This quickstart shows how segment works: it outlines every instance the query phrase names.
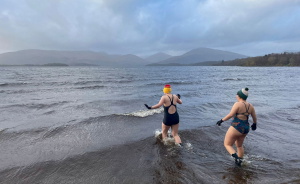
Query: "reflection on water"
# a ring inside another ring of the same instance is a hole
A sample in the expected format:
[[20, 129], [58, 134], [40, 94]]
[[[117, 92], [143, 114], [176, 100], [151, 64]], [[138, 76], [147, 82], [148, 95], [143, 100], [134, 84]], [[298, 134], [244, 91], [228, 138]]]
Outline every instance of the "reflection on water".
[[255, 176], [255, 173], [249, 170], [246, 169], [248, 168], [243, 167], [235, 166], [237, 167], [228, 168], [226, 171], [226, 173], [224, 173], [223, 178], [227, 183], [232, 184], [237, 184], [235, 183], [243, 184], [252, 183], [251, 180], [252, 182]]

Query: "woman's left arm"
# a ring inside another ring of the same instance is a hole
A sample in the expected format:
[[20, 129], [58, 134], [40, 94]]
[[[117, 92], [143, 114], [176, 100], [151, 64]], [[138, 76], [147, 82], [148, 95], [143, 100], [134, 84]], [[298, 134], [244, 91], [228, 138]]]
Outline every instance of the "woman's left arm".
[[182, 104], [182, 100], [177, 97], [177, 101], [175, 101], [179, 104]]

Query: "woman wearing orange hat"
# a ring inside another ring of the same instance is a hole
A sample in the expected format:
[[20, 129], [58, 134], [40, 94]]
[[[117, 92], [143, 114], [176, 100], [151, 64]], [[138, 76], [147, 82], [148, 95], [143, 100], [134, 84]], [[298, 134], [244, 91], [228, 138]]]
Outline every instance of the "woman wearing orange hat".
[[179, 94], [175, 95], [171, 94], [172, 89], [170, 85], [169, 84], [165, 85], [163, 90], [164, 94], [161, 98], [158, 104], [149, 107], [146, 103], [145, 106], [149, 109], [155, 109], [161, 107], [163, 104], [164, 110], [164, 117], [162, 125], [162, 137], [163, 141], [167, 137], [167, 133], [170, 128], [171, 128], [173, 137], [174, 137], [175, 141], [176, 144], [181, 145], [181, 140], [178, 134], [179, 122], [179, 113], [178, 115], [176, 104], [182, 104], [182, 102]]

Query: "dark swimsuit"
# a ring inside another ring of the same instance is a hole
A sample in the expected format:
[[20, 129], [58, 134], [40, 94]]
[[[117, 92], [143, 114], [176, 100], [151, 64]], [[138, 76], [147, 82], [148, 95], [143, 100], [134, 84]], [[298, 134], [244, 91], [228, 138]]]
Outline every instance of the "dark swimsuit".
[[[169, 98], [171, 103], [170, 106], [165, 107], [164, 105], [164, 117], [163, 122], [166, 126], [170, 126], [175, 125], [179, 123], [179, 114], [178, 114], [176, 105], [173, 104], [173, 96], [172, 94], [172, 99], [168, 96]], [[170, 114], [168, 111], [169, 109], [172, 105], [175, 106], [176, 111], [174, 112], [176, 113]]]
[[[231, 126], [232, 126], [241, 133], [243, 134], [247, 134], [248, 133], [250, 128], [248, 120], [249, 118], [249, 112], [248, 112], [250, 107], [250, 103], [247, 109], [247, 107], [245, 103], [244, 103], [246, 110], [246, 112], [242, 113], [236, 113], [236, 115], [233, 120], [231, 124]], [[243, 115], [247, 117], [247, 120], [242, 120], [237, 117], [237, 115]]]

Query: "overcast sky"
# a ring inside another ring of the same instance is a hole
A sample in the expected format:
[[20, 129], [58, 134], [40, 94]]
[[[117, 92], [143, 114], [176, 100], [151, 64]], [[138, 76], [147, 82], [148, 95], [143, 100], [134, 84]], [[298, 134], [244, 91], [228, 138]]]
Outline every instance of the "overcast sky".
[[163, 52], [173, 55], [178, 55], [196, 48], [203, 47], [225, 50], [250, 56], [254, 56], [287, 51], [300, 51], [300, 0], [0, 0], [0, 53], [28, 49], [73, 50], [83, 50], [102, 51], [112, 54], [134, 54], [142, 56]]

